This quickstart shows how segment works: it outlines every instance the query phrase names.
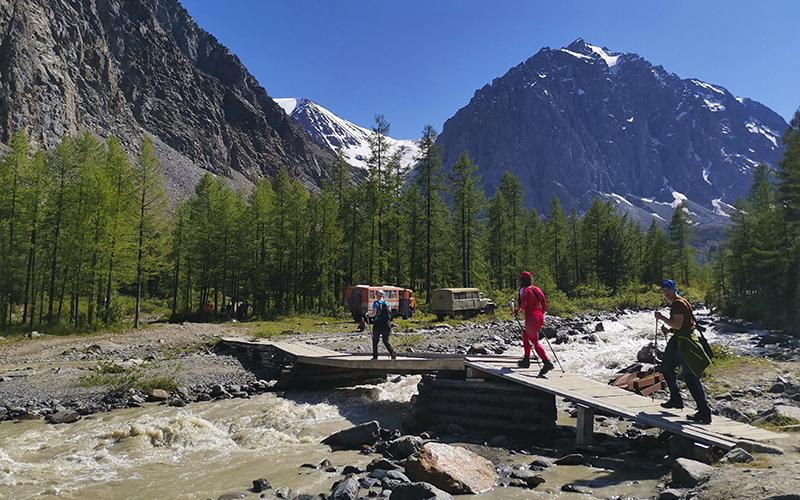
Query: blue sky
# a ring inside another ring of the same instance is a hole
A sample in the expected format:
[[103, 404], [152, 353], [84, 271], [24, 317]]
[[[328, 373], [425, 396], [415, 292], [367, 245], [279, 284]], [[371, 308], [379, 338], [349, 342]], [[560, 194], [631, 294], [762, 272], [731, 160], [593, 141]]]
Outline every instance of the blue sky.
[[444, 121], [467, 103], [476, 90], [545, 47], [562, 47], [579, 37], [615, 51], [634, 52], [684, 78], [693, 77], [724, 86], [737, 96], [751, 97], [774, 109], [788, 120], [800, 104], [800, 57], [796, 55], [800, 2], [793, 0], [749, 1], [737, 0], [717, 1], [657, 0], [605, 1], [418, 0], [180, 0], [198, 23], [236, 53], [273, 97], [308, 97], [358, 125], [369, 126], [375, 113], [383, 113], [393, 126], [390, 135], [397, 138], [417, 138], [426, 122], [440, 130]]

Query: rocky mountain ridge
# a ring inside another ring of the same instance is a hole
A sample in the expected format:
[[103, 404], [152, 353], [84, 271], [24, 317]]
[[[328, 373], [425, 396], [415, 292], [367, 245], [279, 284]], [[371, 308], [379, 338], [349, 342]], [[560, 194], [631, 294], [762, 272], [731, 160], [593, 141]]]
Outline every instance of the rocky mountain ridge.
[[776, 165], [782, 154], [781, 136], [787, 125], [782, 117], [757, 101], [736, 97], [723, 87], [694, 79], [683, 79], [633, 53], [617, 53], [579, 39], [562, 49], [545, 48], [475, 92], [472, 100], [445, 123], [438, 142], [443, 147], [446, 165], [452, 165], [463, 151], [467, 151], [479, 167], [488, 192], [494, 192], [503, 170], [509, 170], [521, 179], [527, 204], [545, 212], [553, 195], [557, 195], [565, 206], [586, 206], [595, 195], [609, 199], [644, 223], [667, 218], [677, 200], [687, 199], [696, 224], [716, 225], [725, 220], [734, 202], [749, 191], [753, 168], [760, 162]]
[[104, 137], [115, 133], [129, 152], [135, 151], [144, 133], [152, 135], [167, 172], [170, 191], [186, 194], [205, 171], [230, 177], [244, 184], [285, 169], [308, 185], [318, 185], [336, 159], [332, 151], [310, 139], [303, 129], [290, 119], [235, 56], [214, 37], [199, 27], [177, 0], [0, 0], [0, 26], [5, 27], [0, 43], [0, 139], [5, 142], [13, 131], [26, 129], [35, 142], [52, 148], [62, 136], [87, 130]]
[[[304, 98], [280, 98], [275, 100], [290, 117], [305, 129], [308, 134], [320, 144], [335, 151], [342, 150], [348, 163], [355, 167], [362, 169], [368, 169], [367, 161], [370, 155], [369, 138], [372, 133], [370, 129], [357, 125], [335, 114], [312, 100]], [[416, 162], [416, 158], [419, 152], [418, 142], [414, 140], [399, 140], [388, 137], [388, 143], [394, 152], [402, 149], [401, 162], [401, 168], [405, 171], [410, 170]]]

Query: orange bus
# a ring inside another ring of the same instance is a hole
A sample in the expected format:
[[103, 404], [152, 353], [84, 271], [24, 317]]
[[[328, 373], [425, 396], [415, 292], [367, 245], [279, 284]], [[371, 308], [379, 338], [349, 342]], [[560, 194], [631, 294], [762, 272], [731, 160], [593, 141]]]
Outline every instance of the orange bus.
[[368, 316], [374, 302], [378, 298], [376, 293], [380, 290], [384, 292], [384, 299], [390, 307], [392, 316], [395, 317], [399, 316], [404, 319], [411, 318], [416, 308], [416, 296], [413, 290], [410, 289], [386, 285], [379, 286], [363, 285], [355, 285], [346, 287], [344, 299], [344, 307], [346, 311], [350, 313], [355, 321], [359, 321], [363, 317]]

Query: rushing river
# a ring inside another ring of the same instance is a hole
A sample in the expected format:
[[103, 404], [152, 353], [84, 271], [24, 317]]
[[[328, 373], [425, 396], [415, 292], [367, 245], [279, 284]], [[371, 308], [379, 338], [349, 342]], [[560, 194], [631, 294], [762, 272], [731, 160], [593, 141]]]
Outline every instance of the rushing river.
[[[353, 423], [377, 418], [385, 426], [399, 426], [403, 410], [416, 390], [418, 377], [402, 377], [379, 385], [336, 391], [291, 393], [281, 398], [274, 394], [208, 403], [196, 403], [182, 409], [156, 405], [92, 416], [73, 424], [52, 426], [39, 421], [0, 423], [0, 498], [214, 498], [229, 491], [245, 491], [254, 478], [268, 478], [274, 486], [311, 494], [330, 491], [331, 484], [341, 476], [298, 467], [304, 463], [318, 463], [327, 457], [339, 468], [351, 464], [363, 466], [372, 458], [353, 452], [333, 452], [318, 443], [322, 438]], [[606, 380], [619, 368], [634, 362], [638, 350], [653, 338], [655, 325], [651, 312], [624, 315], [616, 321], [604, 320], [605, 331], [596, 334], [597, 343], [577, 342], [555, 346], [565, 368], [599, 380]], [[557, 494], [567, 498], [575, 494], [562, 494], [557, 487], [575, 478], [595, 481], [603, 495], [653, 495], [658, 474], [618, 474], [606, 485], [602, 478], [612, 474], [604, 469], [557, 467], [544, 471], [548, 482], [533, 491], [510, 488], [495, 490], [485, 498], [546, 498]], [[707, 335], [711, 340], [742, 348], [748, 347], [752, 333], [719, 335], [712, 330]], [[505, 460], [525, 463], [525, 456], [504, 456]]]

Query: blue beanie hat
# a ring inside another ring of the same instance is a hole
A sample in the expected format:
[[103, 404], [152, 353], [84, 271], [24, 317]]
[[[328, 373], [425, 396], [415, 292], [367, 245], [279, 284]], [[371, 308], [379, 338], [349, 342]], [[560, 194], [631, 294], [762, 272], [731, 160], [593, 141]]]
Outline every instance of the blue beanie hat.
[[673, 280], [667, 279], [666, 279], [661, 282], [661, 288], [666, 288], [674, 290], [678, 291], [677, 290], [676, 284]]

